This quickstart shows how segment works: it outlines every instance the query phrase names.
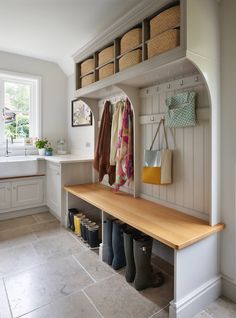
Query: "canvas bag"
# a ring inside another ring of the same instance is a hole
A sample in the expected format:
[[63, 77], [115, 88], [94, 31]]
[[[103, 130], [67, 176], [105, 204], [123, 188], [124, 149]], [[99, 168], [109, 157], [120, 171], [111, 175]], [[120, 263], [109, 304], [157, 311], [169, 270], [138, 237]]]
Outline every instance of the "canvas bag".
[[[168, 149], [168, 144], [167, 139], [164, 122], [164, 119], [162, 118], [159, 124], [155, 135], [151, 145], [150, 149], [144, 151], [144, 164], [142, 172], [142, 181], [145, 183], [160, 185], [169, 184], [172, 182], [172, 151]], [[165, 142], [166, 142], [166, 149], [152, 150], [155, 141], [158, 134], [160, 130], [161, 125], [163, 125]]]
[[166, 102], [167, 110], [165, 118], [165, 123], [167, 127], [174, 128], [182, 127], [195, 126], [197, 123], [195, 104], [195, 99], [196, 93], [192, 91], [193, 92], [184, 92], [168, 98], [167, 97]]

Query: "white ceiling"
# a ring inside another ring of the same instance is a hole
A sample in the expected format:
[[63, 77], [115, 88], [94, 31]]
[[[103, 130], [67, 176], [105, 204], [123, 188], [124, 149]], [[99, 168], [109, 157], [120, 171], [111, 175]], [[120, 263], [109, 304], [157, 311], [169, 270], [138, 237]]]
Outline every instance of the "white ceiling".
[[102, 32], [118, 18], [119, 18], [141, 0], [0, 0], [0, 50], [42, 59], [58, 63], [61, 67], [68, 75], [73, 73], [73, 65], [72, 54], [92, 39]]

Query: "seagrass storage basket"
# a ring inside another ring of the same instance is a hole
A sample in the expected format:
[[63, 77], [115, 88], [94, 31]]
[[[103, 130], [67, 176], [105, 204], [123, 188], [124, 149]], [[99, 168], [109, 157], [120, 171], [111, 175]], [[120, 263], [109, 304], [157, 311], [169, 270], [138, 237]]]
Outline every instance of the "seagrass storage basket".
[[92, 83], [94, 83], [95, 79], [94, 73], [87, 75], [81, 78], [81, 87], [84, 87]]
[[104, 66], [99, 69], [99, 80], [103, 79], [114, 74], [114, 63], [110, 63]]
[[136, 50], [129, 52], [122, 56], [119, 60], [119, 70], [123, 70], [127, 68], [137, 64], [141, 62], [142, 60], [142, 50], [140, 49], [136, 49]]
[[175, 6], [170, 8], [162, 12], [150, 20], [150, 37], [151, 39], [159, 34], [168, 30], [176, 27], [180, 25], [180, 7], [181, 6], [177, 5]]
[[126, 33], [121, 39], [120, 44], [120, 53], [123, 54], [133, 49], [142, 43], [142, 28], [135, 28]]
[[100, 66], [112, 60], [113, 58], [114, 60], [114, 45], [113, 45], [109, 47], [108, 47], [101, 51], [98, 55], [98, 65]]
[[150, 58], [154, 56], [162, 53], [172, 49], [180, 45], [180, 31], [177, 29], [171, 29], [160, 34], [151, 39], [147, 42], [148, 52], [148, 58]]
[[89, 58], [91, 59], [88, 59], [81, 63], [81, 76], [82, 76], [89, 73], [94, 71], [95, 65], [94, 58]]

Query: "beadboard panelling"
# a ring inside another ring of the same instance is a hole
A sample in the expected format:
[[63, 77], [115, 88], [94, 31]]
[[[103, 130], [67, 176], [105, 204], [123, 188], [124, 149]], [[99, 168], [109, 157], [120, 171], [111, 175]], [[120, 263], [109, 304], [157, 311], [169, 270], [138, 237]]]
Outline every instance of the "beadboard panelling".
[[[186, 78], [169, 82], [146, 88], [140, 90], [142, 105], [140, 115], [140, 121], [141, 143], [140, 154], [143, 158], [144, 149], [148, 149], [156, 131], [159, 120], [166, 110], [165, 101], [167, 97], [171, 96], [184, 91], [194, 90], [197, 94], [197, 109], [199, 116], [199, 124], [195, 127], [190, 127], [174, 129], [167, 128], [167, 134], [169, 147], [173, 150], [173, 184], [164, 186], [150, 185], [142, 183], [141, 188], [141, 195], [161, 203], [165, 203], [191, 214], [202, 217], [210, 212], [210, 153], [211, 149], [210, 126], [210, 114], [208, 97], [206, 88], [200, 76], [191, 76]], [[156, 141], [153, 149], [159, 149], [164, 141], [162, 131], [160, 135]]]

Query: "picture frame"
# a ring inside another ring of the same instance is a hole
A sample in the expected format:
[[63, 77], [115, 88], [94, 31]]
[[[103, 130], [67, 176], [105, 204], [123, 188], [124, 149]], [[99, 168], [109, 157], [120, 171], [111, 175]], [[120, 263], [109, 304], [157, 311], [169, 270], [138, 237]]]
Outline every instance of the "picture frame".
[[71, 105], [71, 115], [72, 127], [89, 126], [93, 125], [92, 124], [92, 114], [91, 110], [88, 105], [83, 102], [82, 100], [78, 99], [74, 100], [72, 100]]

